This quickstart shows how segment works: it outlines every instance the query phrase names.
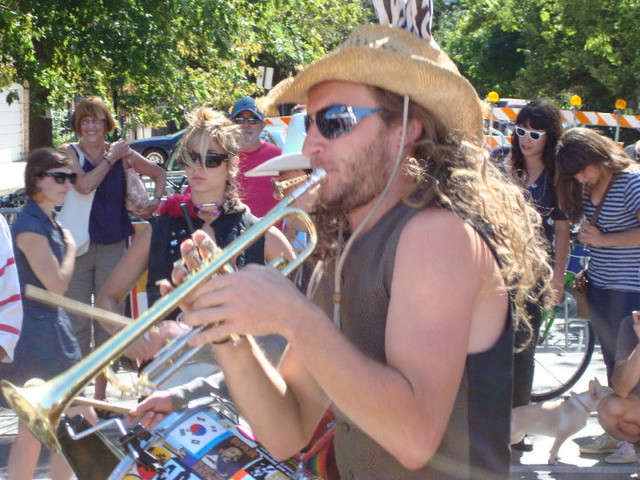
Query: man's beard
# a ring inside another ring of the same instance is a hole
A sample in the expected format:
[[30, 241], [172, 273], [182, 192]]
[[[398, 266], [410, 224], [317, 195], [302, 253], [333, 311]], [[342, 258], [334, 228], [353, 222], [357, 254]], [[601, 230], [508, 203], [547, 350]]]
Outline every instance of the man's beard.
[[355, 161], [351, 163], [350, 171], [341, 179], [340, 190], [334, 197], [322, 202], [327, 209], [347, 214], [370, 203], [383, 191], [388, 181], [391, 170], [390, 155], [389, 150], [382, 140], [378, 138], [357, 154]]

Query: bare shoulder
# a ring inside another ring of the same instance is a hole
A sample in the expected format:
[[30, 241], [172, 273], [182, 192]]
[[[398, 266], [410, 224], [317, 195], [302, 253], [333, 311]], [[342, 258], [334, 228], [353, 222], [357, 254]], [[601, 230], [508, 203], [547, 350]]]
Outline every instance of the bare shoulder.
[[60, 144], [59, 150], [63, 152], [73, 160], [77, 160], [77, 156], [75, 150], [72, 146], [71, 143], [65, 143], [61, 145]]
[[[501, 282], [500, 270], [496, 259], [486, 239], [469, 223], [450, 211], [437, 208], [427, 208], [414, 216], [407, 224], [400, 238], [399, 253], [404, 251], [413, 252], [422, 252], [421, 258], [428, 258], [430, 262], [446, 262], [451, 270], [459, 268], [464, 272], [460, 275], [468, 277], [475, 273], [479, 276], [483, 285], [488, 285], [487, 280], [492, 277], [495, 281], [490, 284], [491, 288], [495, 287], [494, 282]], [[455, 272], [451, 271], [450, 275], [455, 276]]]
[[40, 251], [40, 247], [46, 246], [49, 247], [48, 239], [46, 237], [39, 233], [28, 231], [20, 233], [16, 236], [16, 243], [19, 248], [24, 251], [27, 255], [35, 253]]
[[479, 351], [494, 343], [504, 325], [508, 303], [500, 269], [487, 243], [472, 226], [453, 213], [442, 209], [432, 208], [419, 212], [407, 224], [399, 240], [394, 269], [394, 288], [401, 295], [407, 294], [424, 299], [419, 309], [430, 314], [430, 323], [435, 318], [440, 318], [457, 326], [466, 325], [469, 351]]
[[463, 220], [453, 212], [438, 208], [427, 208], [417, 213], [406, 225], [401, 235], [399, 248], [406, 246], [412, 249], [427, 250], [431, 251], [435, 248], [443, 251], [452, 250], [462, 254], [471, 253], [469, 249], [458, 251], [465, 246], [472, 246], [478, 236], [473, 227]]

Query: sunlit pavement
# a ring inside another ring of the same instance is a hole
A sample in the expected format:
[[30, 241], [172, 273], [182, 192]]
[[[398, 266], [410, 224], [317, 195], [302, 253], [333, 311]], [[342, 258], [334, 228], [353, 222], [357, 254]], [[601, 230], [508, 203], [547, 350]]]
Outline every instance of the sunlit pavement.
[[[559, 452], [560, 458], [564, 465], [551, 466], [546, 463], [554, 438], [538, 436], [528, 437], [534, 447], [532, 452], [513, 451], [510, 480], [594, 480], [604, 478], [608, 480], [628, 479], [640, 469], [637, 464], [611, 465], [604, 462], [605, 455], [579, 455], [579, 445], [592, 442], [593, 438], [603, 433], [594, 414], [592, 414], [586, 427], [564, 443]], [[9, 448], [17, 432], [17, 419], [11, 410], [0, 410], [0, 478], [5, 479], [7, 475], [6, 468]], [[600, 355], [595, 354], [590, 366], [573, 390], [577, 393], [588, 389], [588, 381], [597, 376], [601, 383], [606, 384], [606, 377]], [[109, 385], [107, 401], [132, 407], [137, 401], [133, 398], [121, 398], [119, 393]], [[44, 449], [34, 479], [42, 480], [49, 479], [47, 463], [48, 452]], [[93, 396], [93, 386], [89, 386], [84, 393], [89, 397]], [[117, 432], [112, 428], [111, 435], [106, 431], [108, 437], [117, 438]]]

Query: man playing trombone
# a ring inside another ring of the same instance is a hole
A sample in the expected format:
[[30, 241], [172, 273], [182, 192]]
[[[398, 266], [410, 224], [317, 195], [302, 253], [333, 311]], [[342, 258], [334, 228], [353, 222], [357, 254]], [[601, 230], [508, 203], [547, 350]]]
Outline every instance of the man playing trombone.
[[[485, 162], [482, 150], [482, 115], [475, 90], [431, 39], [428, 18], [415, 26], [423, 38], [397, 27], [373, 25], [357, 28], [340, 48], [274, 88], [266, 99], [270, 104], [307, 103], [307, 134], [303, 150], [314, 168], [328, 171], [313, 215], [320, 241], [315, 253], [322, 275], [308, 299], [272, 267], [250, 266], [236, 273], [217, 276], [183, 302], [185, 324], [208, 327], [191, 340], [192, 344], [212, 343], [234, 402], [259, 439], [275, 458], [287, 459], [306, 445], [326, 409], [332, 405], [338, 422], [334, 440], [338, 465], [342, 478], [492, 478], [508, 478], [513, 327], [526, 319], [523, 305], [541, 277], [548, 293], [549, 268], [535, 228], [538, 217], [516, 188]], [[285, 337], [289, 344], [278, 369], [267, 362], [252, 336], [276, 333]], [[153, 396], [131, 412], [148, 425], [162, 408]], [[392, 13], [383, 2], [374, 2], [382, 19], [408, 17]], [[207, 238], [202, 231], [193, 235], [196, 246]], [[430, 16], [429, 1], [416, 16]], [[183, 244], [184, 255], [194, 246], [188, 241]], [[180, 283], [182, 272], [175, 271], [173, 282]], [[241, 335], [241, 342], [230, 341], [230, 335]]]

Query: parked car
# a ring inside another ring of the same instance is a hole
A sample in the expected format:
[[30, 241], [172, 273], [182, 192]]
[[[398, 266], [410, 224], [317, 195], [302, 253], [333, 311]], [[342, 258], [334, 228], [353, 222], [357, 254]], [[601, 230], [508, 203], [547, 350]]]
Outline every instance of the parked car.
[[164, 136], [157, 136], [133, 141], [129, 144], [131, 148], [144, 156], [151, 161], [161, 166], [163, 166], [169, 158], [173, 150], [178, 143], [184, 132], [184, 130], [182, 130], [172, 134]]
[[528, 102], [528, 100], [522, 99], [506, 98], [502, 98], [497, 102], [496, 106], [500, 108], [521, 108], [525, 106]]

